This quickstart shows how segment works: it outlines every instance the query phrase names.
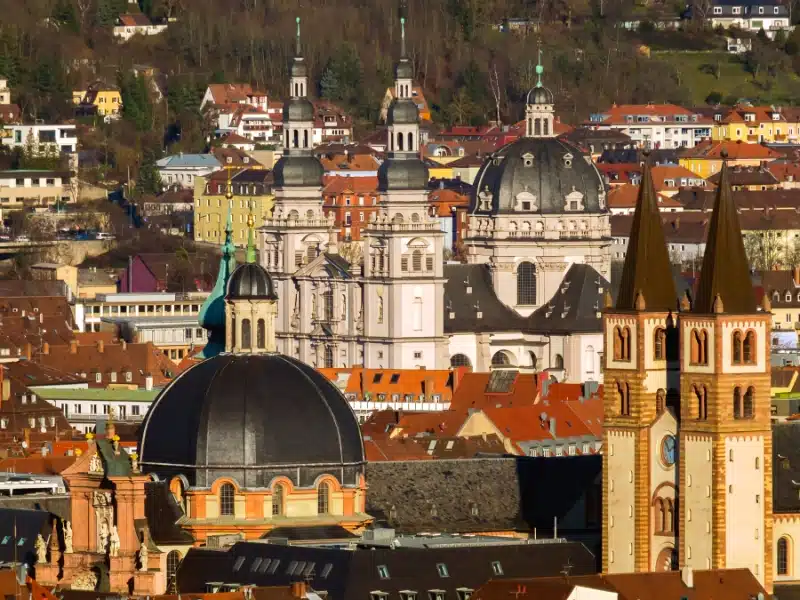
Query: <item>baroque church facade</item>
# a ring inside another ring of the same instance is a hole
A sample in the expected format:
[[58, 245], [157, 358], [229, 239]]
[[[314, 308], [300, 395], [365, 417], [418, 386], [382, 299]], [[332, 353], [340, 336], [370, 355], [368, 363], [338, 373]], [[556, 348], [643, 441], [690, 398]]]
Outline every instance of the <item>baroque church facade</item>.
[[554, 95], [541, 84], [542, 66], [538, 67], [539, 81], [526, 100], [527, 135], [490, 156], [479, 174], [470, 209], [470, 226], [467, 238], [468, 265], [443, 264], [444, 234], [427, 206], [428, 169], [420, 157], [419, 111], [411, 98], [414, 71], [405, 50], [405, 20], [401, 19], [401, 56], [395, 68], [395, 98], [388, 109], [387, 156], [379, 170], [380, 206], [365, 230], [358, 260], [349, 260], [339, 252], [332, 218], [323, 213], [322, 185], [323, 169], [310, 148], [313, 108], [308, 98], [308, 68], [302, 55], [298, 22], [296, 55], [290, 69], [289, 97], [284, 107], [284, 155], [275, 166], [274, 211], [259, 227], [261, 264], [271, 273], [278, 291], [277, 343], [279, 351], [317, 367], [441, 368], [468, 364], [479, 370], [506, 368], [551, 371], [557, 378], [573, 381], [600, 380], [601, 333], [600, 314], [602, 298], [608, 286], [610, 227], [603, 179], [585, 154], [554, 136]]
[[787, 577], [787, 538], [775, 535], [773, 511], [773, 455], [770, 410], [770, 316], [768, 300], [759, 308], [753, 293], [736, 209], [731, 195], [728, 170], [724, 166], [709, 229], [708, 241], [696, 296], [677, 301], [650, 171], [645, 169], [631, 235], [633, 247], [626, 257], [616, 306], [606, 308], [603, 319], [605, 354], [603, 572], [625, 572], [675, 569], [748, 568], [770, 592], [777, 573]]

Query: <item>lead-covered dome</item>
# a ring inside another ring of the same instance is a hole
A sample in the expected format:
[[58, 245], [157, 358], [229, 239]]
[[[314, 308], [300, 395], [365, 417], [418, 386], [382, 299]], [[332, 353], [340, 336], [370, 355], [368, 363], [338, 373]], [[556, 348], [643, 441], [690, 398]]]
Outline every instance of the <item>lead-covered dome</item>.
[[307, 77], [307, 67], [305, 62], [302, 57], [296, 57], [292, 62], [290, 70], [291, 77]]
[[277, 299], [273, 281], [270, 275], [261, 265], [254, 263], [245, 263], [236, 268], [228, 281], [226, 289], [226, 298], [231, 300], [236, 299], [262, 299], [273, 300]]
[[314, 107], [311, 101], [304, 97], [292, 98], [285, 101], [283, 109], [283, 121], [306, 122], [314, 120]]
[[389, 158], [380, 165], [378, 172], [379, 191], [400, 190], [427, 190], [428, 174], [428, 168], [422, 161], [415, 157], [405, 159]]
[[388, 125], [401, 124], [416, 124], [419, 120], [419, 111], [417, 105], [411, 99], [406, 98], [402, 99], [396, 99], [391, 103], [388, 111], [387, 122]]
[[365, 462], [362, 438], [356, 416], [339, 390], [325, 376], [298, 360], [279, 354], [220, 354], [187, 370], [167, 386], [154, 402], [141, 428], [140, 459], [144, 472], [154, 473], [164, 480], [182, 474], [193, 486], [208, 486], [220, 477], [230, 477], [246, 487], [266, 487], [278, 472], [291, 477], [302, 468], [309, 473], [300, 476], [307, 481], [323, 473], [354, 472]]
[[552, 92], [548, 88], [538, 85], [529, 91], [526, 98], [526, 104], [531, 105], [550, 105], [554, 104], [554, 97]]
[[297, 186], [298, 187], [321, 187], [324, 173], [323, 166], [317, 158], [309, 155], [301, 156], [284, 155], [275, 165], [273, 171], [274, 183], [276, 188]]
[[404, 57], [400, 59], [395, 68], [395, 79], [413, 79], [413, 68], [410, 60]]
[[555, 138], [521, 138], [489, 156], [477, 174], [470, 204], [470, 212], [477, 214], [518, 213], [540, 213], [547, 214], [572, 212], [585, 213], [605, 213], [605, 183], [597, 169], [579, 149]]

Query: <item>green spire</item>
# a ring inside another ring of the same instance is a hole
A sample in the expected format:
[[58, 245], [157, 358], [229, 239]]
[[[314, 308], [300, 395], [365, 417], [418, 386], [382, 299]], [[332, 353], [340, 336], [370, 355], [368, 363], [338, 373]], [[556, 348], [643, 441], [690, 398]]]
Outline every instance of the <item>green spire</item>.
[[301, 20], [299, 16], [296, 19], [296, 56], [301, 56], [300, 29], [300, 24]]
[[400, 20], [401, 28], [401, 58], [406, 58], [406, 49], [405, 26], [405, 17], [401, 16]]
[[536, 68], [537, 80], [536, 87], [539, 88], [543, 87], [542, 79], [542, 75], [544, 70], [542, 63], [542, 51], [539, 47], [538, 54], [538, 62]]
[[248, 232], [248, 239], [246, 255], [246, 263], [257, 263], [257, 253], [254, 230], [255, 220], [252, 210], [252, 198], [249, 203], [249, 212], [247, 220]]

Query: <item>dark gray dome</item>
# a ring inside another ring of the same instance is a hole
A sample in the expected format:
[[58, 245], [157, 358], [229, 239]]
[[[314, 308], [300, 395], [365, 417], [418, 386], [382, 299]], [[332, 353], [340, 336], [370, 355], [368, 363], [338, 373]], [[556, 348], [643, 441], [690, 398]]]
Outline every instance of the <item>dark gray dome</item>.
[[295, 58], [292, 62], [290, 69], [291, 77], [307, 77], [307, 67], [303, 59], [304, 58]]
[[410, 99], [396, 99], [391, 103], [388, 111], [387, 122], [388, 125], [399, 124], [416, 124], [419, 120], [419, 112], [415, 103]]
[[379, 191], [415, 189], [423, 190], [427, 189], [428, 175], [428, 168], [419, 158], [403, 159], [389, 158], [382, 163], [378, 171]]
[[411, 63], [408, 58], [401, 58], [397, 64], [395, 68], [395, 79], [413, 79], [413, 68]]
[[283, 109], [283, 121], [306, 122], [314, 120], [314, 108], [312, 103], [306, 98], [292, 98], [285, 101]]
[[[487, 159], [476, 176], [469, 211], [479, 214], [515, 213], [566, 213], [567, 196], [575, 191], [583, 195], [580, 201], [583, 213], [606, 213], [606, 208], [601, 208], [600, 193], [605, 191], [605, 182], [595, 167], [579, 149], [555, 138], [522, 138], [498, 150]], [[490, 210], [485, 210], [482, 200], [488, 192], [491, 201]], [[530, 209], [526, 210], [520, 205], [523, 201], [529, 204]]]
[[365, 462], [362, 438], [357, 418], [341, 393], [324, 375], [298, 360], [279, 354], [220, 354], [190, 368], [170, 383], [159, 395], [150, 409], [141, 428], [139, 452], [144, 471], [154, 473], [165, 480], [182, 473], [192, 485], [207, 486], [220, 477], [231, 477], [245, 487], [265, 487], [277, 473], [283, 473], [296, 481], [295, 472], [304, 466], [314, 467], [316, 473], [329, 472], [341, 479], [340, 470], [360, 465]]
[[536, 86], [529, 91], [525, 102], [530, 105], [550, 105], [554, 104], [554, 97], [552, 93], [549, 89], [542, 86]]
[[277, 299], [272, 278], [269, 274], [261, 265], [253, 263], [246, 263], [237, 267], [231, 275], [226, 288], [226, 299], [266, 299], [273, 300]]
[[275, 187], [289, 187], [294, 186], [301, 187], [322, 186], [322, 179], [324, 174], [324, 170], [319, 160], [313, 156], [300, 156], [284, 155], [275, 165], [273, 171], [274, 183]]

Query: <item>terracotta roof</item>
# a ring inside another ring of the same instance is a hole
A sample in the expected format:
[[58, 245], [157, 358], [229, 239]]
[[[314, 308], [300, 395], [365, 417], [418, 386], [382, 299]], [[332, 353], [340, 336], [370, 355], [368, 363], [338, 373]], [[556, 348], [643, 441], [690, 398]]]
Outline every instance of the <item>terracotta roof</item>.
[[[684, 167], [677, 165], [659, 165], [651, 167], [651, 174], [656, 192], [668, 190], [677, 190], [683, 187], [710, 187], [704, 179], [695, 173]], [[686, 183], [681, 183], [683, 179]]]
[[[729, 109], [722, 117], [720, 122], [724, 124], [741, 123], [747, 123], [758, 124], [764, 122], [787, 122], [786, 115], [778, 108], [770, 106], [756, 106], [738, 105]], [[747, 121], [744, 115], [754, 115], [755, 121]]]
[[235, 133], [229, 133], [228, 135], [221, 139], [221, 143], [229, 145], [253, 145], [256, 143], [251, 140]]
[[[729, 183], [733, 186], [777, 186], [779, 182], [773, 173], [764, 166], [744, 166], [736, 165], [729, 168]], [[708, 181], [716, 185], [720, 182], [721, 172], [715, 174], [708, 178]]]
[[127, 27], [135, 26], [136, 27], [145, 27], [153, 25], [148, 17], [141, 13], [135, 13], [131, 14], [124, 14], [119, 16], [120, 24]]
[[344, 171], [378, 171], [379, 163], [373, 154], [335, 154], [333, 155], [323, 155], [319, 157], [325, 172]]
[[628, 248], [624, 263], [622, 277], [617, 297], [616, 308], [622, 310], [636, 310], [637, 297], [640, 292], [643, 294], [647, 309], [668, 311], [675, 308], [676, 293], [671, 275], [670, 260], [662, 229], [659, 209], [650, 169], [647, 165], [644, 170], [636, 208], [634, 213]]
[[21, 110], [17, 104], [0, 104], [0, 122], [9, 124], [18, 122], [20, 119]]
[[[602, 113], [603, 117], [602, 124], [629, 125], [628, 116], [647, 116], [654, 120], [650, 122], [656, 122], [654, 118], [659, 118], [658, 122], [669, 123], [679, 122], [674, 118], [678, 116], [691, 118], [697, 115], [697, 120], [679, 121], [688, 125], [694, 125], [711, 124], [713, 121], [678, 105], [670, 104], [643, 104], [639, 105], [614, 105]], [[598, 122], [591, 122], [586, 124], [597, 126]]]
[[724, 163], [710, 225], [696, 297], [693, 303], [693, 312], [703, 314], [714, 314], [715, 299], [719, 297], [722, 302], [722, 312], [748, 314], [756, 312], [756, 305], [750, 282], [749, 265], [745, 251], [738, 216], [730, 188], [729, 177], [729, 167]]
[[683, 584], [681, 571], [589, 575], [532, 579], [493, 579], [473, 593], [474, 600], [507, 600], [511, 595], [520, 600], [553, 600], [563, 598], [565, 584], [572, 588], [579, 586], [618, 593], [618, 600], [638, 600], [643, 597], [655, 600], [671, 600], [681, 598], [688, 600], [704, 600], [712, 598], [724, 598], [732, 600], [748, 600], [758, 597], [768, 597], [764, 589], [748, 569], [693, 570], [693, 587]]
[[792, 162], [788, 161], [780, 160], [769, 163], [766, 167], [773, 176], [781, 183], [788, 182], [800, 182], [800, 162], [794, 161]]
[[34, 456], [9, 458], [0, 460], [0, 471], [21, 474], [57, 475], [74, 463], [77, 458], [76, 456], [55, 456], [49, 455], [45, 456], [38, 455]]
[[237, 103], [244, 102], [251, 96], [268, 96], [265, 91], [254, 90], [250, 84], [244, 83], [227, 83], [223, 84], [210, 84], [208, 86], [215, 104]]
[[642, 167], [637, 163], [597, 163], [596, 166], [598, 170], [605, 178], [610, 185], [630, 183], [641, 175]]
[[[607, 201], [609, 208], [613, 209], [632, 208], [637, 206], [638, 202], [640, 185], [632, 184], [626, 184], [614, 187], [608, 192]], [[673, 198], [660, 193], [656, 193], [657, 205], [660, 210], [664, 210], [682, 208], [682, 204]]]
[[384, 400], [391, 401], [394, 394], [399, 396], [398, 401], [403, 401], [405, 395], [413, 395], [416, 402], [421, 394], [428, 396], [439, 393], [441, 403], [450, 402], [454, 382], [466, 370], [462, 369], [455, 373], [449, 370], [407, 369], [366, 369], [358, 366], [350, 368], [323, 368], [318, 370], [337, 386], [344, 394], [354, 394], [360, 399], [367, 395], [374, 401], [381, 401], [380, 394], [385, 395]]
[[364, 436], [364, 444], [365, 454], [367, 462], [373, 462], [403, 460], [432, 460], [433, 456], [428, 454], [423, 446], [419, 444], [416, 439], [403, 437], [395, 439], [385, 436], [377, 437]]
[[687, 148], [680, 153], [680, 159], [705, 159], [722, 160], [722, 153], [727, 151], [729, 160], [771, 160], [783, 158], [784, 155], [762, 144], [751, 144], [740, 141], [717, 141], [705, 140], [700, 142], [693, 148]]
[[378, 192], [378, 180], [377, 176], [353, 177], [333, 175], [328, 177], [322, 192], [323, 196], [342, 194], [340, 193], [375, 194]]

